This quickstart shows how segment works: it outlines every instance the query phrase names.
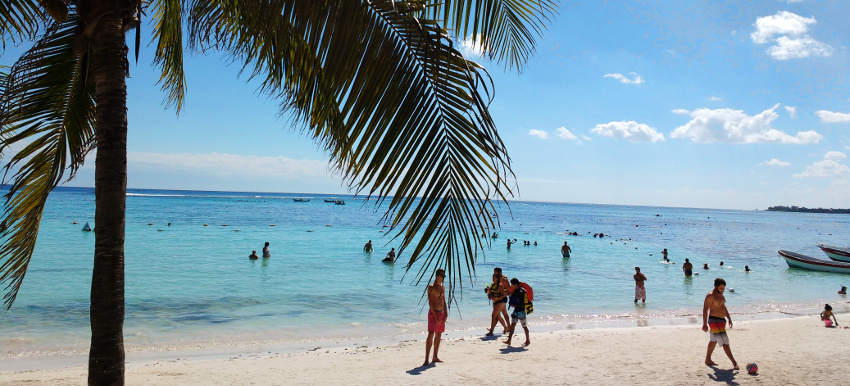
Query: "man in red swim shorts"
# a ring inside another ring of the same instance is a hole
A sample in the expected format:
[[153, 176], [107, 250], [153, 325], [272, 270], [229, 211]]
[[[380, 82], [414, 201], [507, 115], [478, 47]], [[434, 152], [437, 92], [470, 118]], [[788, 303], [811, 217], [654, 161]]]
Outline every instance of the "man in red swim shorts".
[[[445, 331], [445, 325], [447, 318], [447, 307], [445, 299], [445, 289], [443, 282], [446, 275], [444, 269], [438, 269], [435, 274], [435, 281], [428, 285], [427, 292], [429, 304], [428, 319], [428, 335], [426, 341], [426, 350], [425, 361], [422, 366], [427, 366], [432, 363], [442, 362], [438, 357], [438, 352], [441, 338], [441, 334]], [[432, 344], [434, 348], [433, 359], [429, 363], [429, 356]]]

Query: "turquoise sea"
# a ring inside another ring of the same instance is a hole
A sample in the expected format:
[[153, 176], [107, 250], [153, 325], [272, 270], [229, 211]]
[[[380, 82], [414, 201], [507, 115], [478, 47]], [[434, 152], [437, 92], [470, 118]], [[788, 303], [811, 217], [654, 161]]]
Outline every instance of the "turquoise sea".
[[[127, 199], [126, 254], [126, 344], [129, 351], [153, 351], [184, 347], [217, 347], [257, 341], [280, 343], [379, 338], [394, 340], [423, 335], [426, 313], [421, 298], [423, 287], [412, 285], [413, 273], [405, 277], [404, 264], [386, 265], [381, 260], [394, 244], [386, 234], [376, 202], [344, 195], [346, 206], [323, 202], [327, 195], [147, 190], [129, 190]], [[464, 286], [450, 315], [449, 331], [483, 332], [489, 321], [490, 306], [483, 291], [496, 265], [535, 288], [535, 312], [531, 316], [532, 329], [680, 323], [694, 323], [715, 277], [726, 278], [730, 312], [749, 315], [814, 314], [826, 301], [847, 312], [847, 299], [835, 294], [841, 284], [850, 284], [850, 276], [790, 269], [776, 252], [780, 248], [823, 257], [816, 244], [848, 245], [848, 215], [536, 202], [512, 202], [509, 209], [502, 203], [500, 236], [478, 261], [474, 286]], [[86, 352], [90, 334], [88, 316], [94, 233], [80, 231], [85, 221], [94, 225], [94, 191], [86, 188], [58, 188], [51, 194], [30, 268], [14, 307], [0, 316], [0, 359]], [[633, 305], [634, 267], [639, 265], [647, 277], [647, 305]], [[707, 262], [711, 269], [691, 278], [682, 277], [681, 264], [687, 257], [698, 268]], [[259, 252], [268, 240], [272, 258], [249, 261], [251, 249]], [[574, 250], [571, 259], [563, 260], [559, 250], [565, 240]], [[672, 264], [662, 263], [660, 251], [667, 247]], [[364, 254], [362, 247], [371, 238], [376, 251]], [[508, 250], [505, 245], [508, 238], [521, 241]], [[295, 203], [292, 197], [310, 197], [311, 202]], [[522, 240], [537, 241], [537, 246], [522, 246]], [[611, 237], [595, 238], [591, 235], [601, 232]], [[575, 230], [582, 236], [564, 235]], [[747, 264], [754, 272], [743, 272]]]

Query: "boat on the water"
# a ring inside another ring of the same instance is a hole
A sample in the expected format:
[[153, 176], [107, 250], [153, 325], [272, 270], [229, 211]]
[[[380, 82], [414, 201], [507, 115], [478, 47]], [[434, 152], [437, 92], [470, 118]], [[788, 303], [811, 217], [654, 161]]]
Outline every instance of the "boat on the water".
[[92, 231], [92, 229], [87, 221], [83, 227], [82, 226], [82, 231], [86, 231], [88, 232]]
[[296, 202], [309, 202], [310, 200], [311, 199], [299, 198], [293, 198], [293, 201]]
[[816, 245], [831, 259], [837, 261], [850, 263], [850, 248], [842, 247], [831, 246], [823, 244]]
[[345, 201], [343, 200], [335, 200], [334, 203], [336, 205], [345, 205]]
[[324, 199], [324, 202], [329, 203], [333, 203], [338, 200], [335, 199]]
[[809, 256], [789, 251], [779, 250], [778, 252], [785, 260], [789, 267], [821, 271], [850, 274], [850, 263], [826, 260], [819, 259]]

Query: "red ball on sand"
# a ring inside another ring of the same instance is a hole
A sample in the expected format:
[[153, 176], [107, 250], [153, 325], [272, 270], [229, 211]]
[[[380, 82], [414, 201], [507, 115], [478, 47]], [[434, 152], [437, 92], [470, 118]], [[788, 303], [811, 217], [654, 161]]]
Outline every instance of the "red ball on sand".
[[746, 367], [748, 374], [754, 375], [758, 373], [758, 366], [755, 364], [757, 363], [748, 363], [746, 366]]

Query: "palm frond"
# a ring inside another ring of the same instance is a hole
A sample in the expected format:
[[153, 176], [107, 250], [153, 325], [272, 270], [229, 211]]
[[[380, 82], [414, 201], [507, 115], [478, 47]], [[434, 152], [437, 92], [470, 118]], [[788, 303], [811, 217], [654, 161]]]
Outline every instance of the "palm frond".
[[0, 37], [2, 37], [3, 49], [5, 46], [7, 37], [13, 42], [17, 42], [34, 38], [40, 26], [45, 20], [43, 12], [39, 7], [39, 3], [32, 0], [4, 0], [0, 2]]
[[420, 0], [428, 6], [423, 7], [421, 16], [441, 20], [444, 27], [452, 31], [455, 36], [460, 39], [468, 38], [488, 57], [512, 69], [522, 70], [526, 62], [535, 52], [536, 38], [541, 36], [546, 24], [557, 12], [557, 3], [553, 0]]
[[165, 102], [167, 106], [174, 106], [177, 111], [181, 110], [186, 88], [183, 66], [183, 5], [181, 0], [156, 0], [151, 5], [154, 10], [153, 18], [154, 34], [154, 39], [158, 39], [154, 62], [154, 65], [159, 66], [162, 72], [159, 83], [167, 94]]
[[39, 41], [16, 62], [3, 82], [0, 104], [3, 110], [0, 114], [0, 134], [3, 149], [14, 146], [23, 147], [7, 161], [3, 172], [12, 174], [10, 191], [5, 196], [0, 247], [0, 283], [4, 285], [3, 303], [7, 310], [11, 307], [22, 284], [35, 245], [41, 218], [49, 192], [61, 182], [66, 172], [72, 178], [93, 146], [94, 130], [94, 84], [86, 75], [86, 58], [75, 55], [72, 49], [77, 22], [76, 16], [72, 13], [64, 23], [55, 23], [46, 29], [44, 37]]
[[232, 0], [217, 0], [199, 3], [192, 13], [190, 31], [195, 46], [224, 48], [253, 70], [252, 76], [264, 75], [263, 90], [282, 98], [317, 141], [325, 145], [334, 164], [355, 192], [378, 196], [378, 203], [388, 202], [387, 220], [401, 242], [399, 255], [415, 244], [408, 260], [408, 270], [422, 262], [414, 280], [418, 283], [438, 268], [445, 268], [452, 291], [463, 286], [463, 277], [474, 275], [476, 257], [490, 239], [478, 237], [481, 230], [498, 226], [491, 199], [503, 200], [512, 193], [510, 160], [488, 111], [490, 80], [483, 68], [469, 61], [455, 49], [452, 39], [436, 21], [414, 17], [422, 3], [401, 1], [241, 1], [239, 9]]

